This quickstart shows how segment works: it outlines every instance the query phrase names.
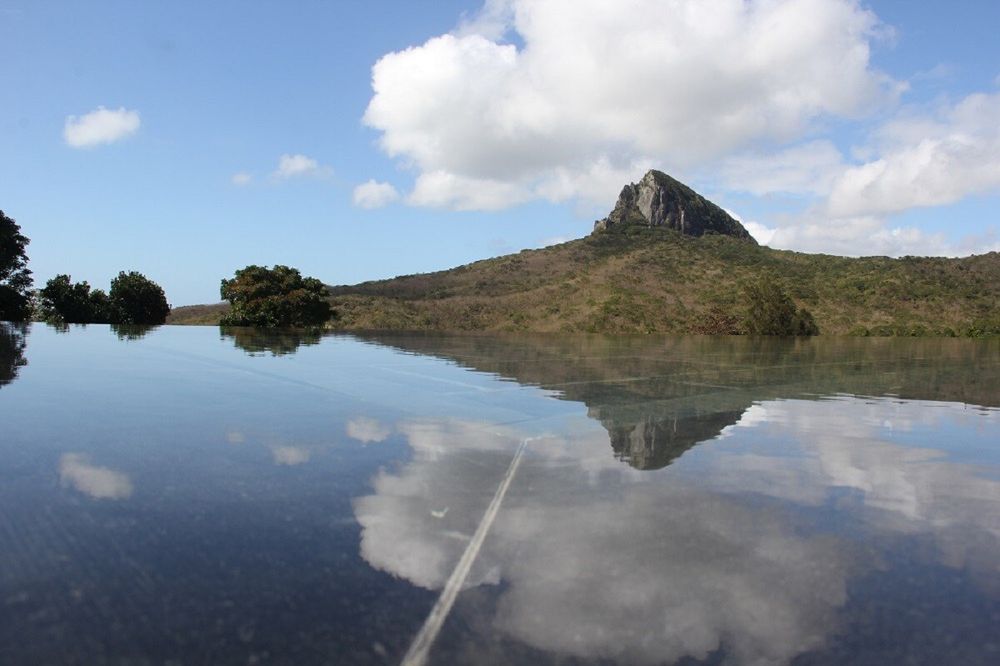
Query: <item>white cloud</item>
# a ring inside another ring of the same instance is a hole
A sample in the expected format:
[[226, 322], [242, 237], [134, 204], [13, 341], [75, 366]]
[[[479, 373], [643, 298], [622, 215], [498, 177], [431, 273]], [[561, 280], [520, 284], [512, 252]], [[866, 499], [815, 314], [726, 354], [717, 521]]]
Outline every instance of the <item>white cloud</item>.
[[1000, 191], [1000, 96], [977, 93], [927, 114], [905, 110], [873, 131], [870, 143], [855, 147], [853, 153], [865, 156], [866, 161], [852, 165], [829, 141], [815, 141], [774, 153], [737, 156], [723, 162], [723, 178], [730, 186], [757, 194], [789, 193], [812, 198], [812, 206], [772, 227], [752, 222], [744, 224], [760, 242], [779, 248], [850, 255], [935, 255], [956, 256], [1000, 250], [1000, 242], [992, 231], [960, 238], [893, 223], [891, 216], [914, 208], [947, 205], [972, 194]]
[[458, 210], [497, 210], [521, 203], [530, 198], [530, 193], [518, 184], [492, 179], [481, 179], [464, 177], [444, 170], [440, 170], [420, 174], [407, 201], [415, 206], [446, 207]]
[[116, 110], [109, 110], [102, 106], [97, 109], [80, 117], [74, 116], [68, 116], [65, 122], [63, 136], [67, 144], [75, 148], [87, 148], [115, 142], [133, 134], [140, 128], [140, 116], [138, 111], [128, 110], [123, 107]]
[[235, 174], [231, 177], [231, 181], [233, 185], [240, 186], [245, 186], [251, 183], [253, 179], [253, 175], [245, 172], [240, 172]]
[[372, 179], [359, 185], [354, 188], [352, 199], [354, 205], [361, 208], [370, 209], [381, 208], [395, 201], [399, 198], [399, 194], [393, 185], [387, 182], [378, 182]]
[[914, 227], [894, 226], [884, 218], [877, 216], [861, 216], [838, 218], [825, 217], [819, 212], [811, 211], [792, 223], [772, 228], [759, 225], [758, 233], [769, 235], [767, 243], [771, 247], [801, 251], [826, 253], [844, 256], [957, 256], [977, 251], [985, 251], [984, 246], [963, 241], [954, 243], [940, 233], [927, 233]]
[[555, 236], [542, 239], [538, 242], [538, 247], [547, 247], [562, 244], [575, 239], [571, 236], [561, 235], [559, 236]]
[[823, 139], [791, 147], [775, 153], [765, 154], [759, 153], [738, 155], [727, 159], [722, 163], [721, 174], [729, 187], [759, 195], [778, 193], [802, 193], [825, 195], [829, 193], [835, 180], [845, 168], [842, 153], [830, 142]]
[[305, 176], [320, 176], [330, 172], [329, 167], [321, 166], [317, 160], [302, 154], [282, 154], [279, 159], [278, 168], [272, 173], [272, 177], [279, 179], [287, 179]]
[[[721, 0], [680, 0], [671, 3], [643, 0], [609, 4], [601, 0], [493, 1], [454, 33], [435, 37], [422, 45], [383, 56], [373, 68], [373, 94], [364, 121], [379, 132], [382, 150], [417, 169], [417, 182], [409, 203], [463, 209], [497, 209], [540, 197], [556, 201], [601, 194], [608, 206], [628, 177], [635, 179], [638, 164], [655, 164], [672, 169], [698, 165], [767, 140], [786, 141], [801, 136], [817, 118], [854, 117], [895, 96], [902, 86], [869, 67], [870, 42], [883, 29], [874, 15], [850, 0], [796, 0], [788, 2]], [[523, 47], [496, 41], [514, 31]]]
[[74, 453], [67, 453], [60, 458], [59, 467], [60, 480], [64, 486], [69, 485], [78, 491], [96, 499], [121, 499], [128, 498], [133, 492], [133, 485], [128, 476], [123, 473], [108, 468], [90, 464], [85, 455]]
[[775, 230], [753, 221], [742, 222], [743, 226], [760, 245], [770, 246], [774, 238]]
[[374, 419], [367, 417], [358, 417], [348, 422], [346, 426], [346, 433], [350, 437], [365, 444], [383, 442], [391, 433], [391, 429]]
[[903, 211], [915, 207], [936, 206], [955, 202], [968, 195], [1000, 189], [1000, 94], [980, 94], [970, 95], [955, 105], [939, 109], [934, 116], [911, 116], [892, 121], [880, 129], [877, 136], [882, 143], [878, 158], [845, 170], [833, 184], [827, 208], [831, 216], [882, 215]]

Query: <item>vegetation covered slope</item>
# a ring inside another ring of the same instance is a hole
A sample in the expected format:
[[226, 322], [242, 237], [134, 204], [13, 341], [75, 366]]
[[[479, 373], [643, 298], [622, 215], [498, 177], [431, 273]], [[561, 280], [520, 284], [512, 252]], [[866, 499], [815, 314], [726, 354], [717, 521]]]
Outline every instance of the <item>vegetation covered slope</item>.
[[[810, 309], [822, 334], [931, 335], [1000, 333], [1000, 253], [960, 258], [850, 258], [775, 250], [716, 233], [693, 238], [667, 228], [628, 226], [554, 246], [477, 262], [449, 270], [329, 288], [336, 316], [330, 326], [343, 330], [369, 329], [707, 333], [725, 332], [746, 307], [744, 285], [761, 278], [778, 280], [799, 306]], [[215, 323], [225, 306], [199, 306], [195, 309], [176, 308], [172, 323]]]
[[718, 234], [694, 238], [663, 228], [628, 227], [620, 231], [597, 233], [573, 242], [478, 262], [447, 271], [331, 288], [339, 329], [515, 330], [617, 332], [718, 332], [719, 319], [739, 315], [745, 307], [744, 285], [767, 275], [780, 282], [796, 302], [812, 311], [821, 333], [944, 334], [1000, 325], [1000, 253], [958, 259], [936, 258], [849, 258], [772, 250]]

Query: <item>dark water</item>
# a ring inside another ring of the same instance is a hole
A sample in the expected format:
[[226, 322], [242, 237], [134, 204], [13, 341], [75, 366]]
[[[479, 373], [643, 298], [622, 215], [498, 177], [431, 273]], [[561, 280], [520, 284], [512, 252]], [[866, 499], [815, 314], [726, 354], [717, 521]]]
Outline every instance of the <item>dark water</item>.
[[962, 340], [766, 340], [711, 338], [258, 335], [251, 331], [164, 327], [153, 331], [3, 326], [0, 330], [0, 664], [254, 664], [429, 663], [832, 664], [998, 664], [1000, 654], [1000, 343]]

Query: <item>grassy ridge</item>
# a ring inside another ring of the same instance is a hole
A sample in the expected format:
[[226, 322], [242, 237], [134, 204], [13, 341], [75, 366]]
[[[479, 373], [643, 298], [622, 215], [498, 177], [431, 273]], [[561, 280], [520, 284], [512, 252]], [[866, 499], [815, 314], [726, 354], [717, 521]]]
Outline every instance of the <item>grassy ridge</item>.
[[[630, 227], [617, 231], [599, 233], [559, 245], [481, 261], [444, 271], [329, 288], [337, 315], [332, 327], [344, 330], [449, 330], [712, 333], [724, 319], [739, 315], [745, 306], [742, 285], [768, 274], [776, 278], [797, 303], [811, 310], [822, 334], [933, 335], [1000, 333], [1000, 253], [960, 258], [850, 258], [775, 250], [717, 234], [694, 238], [663, 228]], [[225, 306], [194, 306], [200, 309], [178, 308], [171, 317], [171, 323], [208, 323]]]

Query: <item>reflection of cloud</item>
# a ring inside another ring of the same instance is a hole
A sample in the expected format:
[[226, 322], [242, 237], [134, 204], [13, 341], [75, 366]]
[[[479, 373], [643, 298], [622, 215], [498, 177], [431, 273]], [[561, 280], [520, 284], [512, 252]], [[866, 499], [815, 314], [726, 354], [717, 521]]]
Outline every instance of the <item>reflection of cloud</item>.
[[[493, 626], [532, 646], [576, 656], [605, 658], [640, 663], [657, 663], [689, 656], [704, 657], [724, 644], [729, 654], [746, 663], [780, 663], [805, 650], [819, 646], [836, 622], [836, 610], [846, 599], [845, 584], [853, 562], [833, 538], [800, 535], [780, 512], [752, 507], [682, 482], [663, 483], [664, 475], [643, 476], [619, 465], [608, 453], [606, 435], [568, 440], [552, 438], [534, 443], [467, 581], [467, 586], [503, 582]], [[413, 459], [396, 473], [381, 472], [374, 480], [374, 494], [355, 501], [355, 511], [362, 528], [362, 556], [372, 565], [432, 590], [443, 585], [474, 531], [523, 434], [516, 431], [453, 421], [402, 424], [399, 428], [413, 447]]]
[[[749, 490], [812, 505], [824, 500], [826, 489], [836, 487], [858, 490], [864, 504], [913, 523], [915, 528], [926, 529], [952, 523], [976, 524], [1000, 535], [1000, 517], [994, 510], [1000, 503], [1000, 481], [982, 477], [974, 465], [951, 462], [943, 450], [905, 445], [892, 441], [920, 429], [931, 429], [940, 437], [956, 437], [956, 429], [982, 427], [985, 418], [997, 425], [1000, 412], [968, 412], [960, 405], [880, 399], [850, 399], [815, 401], [795, 400], [766, 402], [767, 426], [771, 437], [796, 443], [786, 456], [766, 456], [731, 453], [715, 456], [711, 477], [715, 486], [728, 490]], [[801, 480], [796, 484], [787, 483], [793, 475]], [[748, 464], [754, 474], [744, 474]]]
[[391, 429], [374, 419], [366, 417], [358, 417], [348, 422], [346, 426], [346, 431], [348, 436], [365, 444], [381, 442], [385, 440], [391, 433]]
[[128, 476], [123, 473], [104, 467], [90, 465], [85, 455], [74, 453], [67, 453], [60, 458], [59, 469], [61, 483], [65, 486], [70, 485], [80, 492], [97, 499], [119, 499], [128, 498], [133, 493], [133, 486]]
[[273, 459], [276, 464], [293, 466], [305, 463], [310, 459], [311, 455], [307, 449], [301, 447], [291, 446], [273, 446], [271, 448]]

